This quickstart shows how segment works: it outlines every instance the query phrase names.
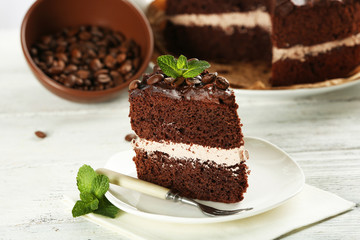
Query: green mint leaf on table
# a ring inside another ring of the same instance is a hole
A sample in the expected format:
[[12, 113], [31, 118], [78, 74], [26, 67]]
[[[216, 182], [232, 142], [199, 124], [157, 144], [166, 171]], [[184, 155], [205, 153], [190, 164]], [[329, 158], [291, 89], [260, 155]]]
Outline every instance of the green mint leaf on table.
[[119, 210], [118, 208], [113, 205], [105, 198], [104, 198], [100, 201], [99, 206], [99, 208], [98, 209], [94, 211], [94, 213], [102, 215], [113, 218], [115, 218]]
[[97, 198], [101, 198], [106, 193], [109, 188], [109, 178], [106, 176], [102, 175], [97, 175], [93, 181], [92, 186], [92, 191]]
[[73, 206], [72, 213], [73, 217], [76, 217], [90, 213], [97, 209], [98, 209], [99, 204], [99, 200], [95, 198], [95, 199], [89, 202], [85, 202], [81, 200], [80, 200], [76, 202], [74, 208]]
[[79, 170], [77, 176], [77, 185], [80, 192], [88, 192], [90, 193], [92, 189], [92, 183], [97, 174], [91, 167], [87, 165], [83, 165]]
[[109, 187], [109, 178], [106, 176], [97, 174], [91, 167], [87, 165], [83, 165], [79, 170], [77, 176], [77, 182], [78, 188], [80, 192], [80, 200], [76, 202], [72, 210], [73, 217], [76, 217], [90, 213], [95, 213], [114, 218], [119, 211], [119, 209], [113, 205], [106, 199], [104, 195], [108, 191]]
[[162, 71], [168, 76], [175, 78], [183, 77], [186, 78], [192, 78], [197, 76], [203, 72], [206, 69], [210, 67], [209, 63], [205, 61], [200, 61], [196, 59], [195, 59], [188, 61], [186, 57], [182, 55], [177, 59], [170, 55], [163, 55], [159, 57], [158, 56], [157, 62]]
[[171, 77], [176, 78], [181, 76], [181, 72], [177, 67], [177, 61], [173, 56], [169, 55], [163, 55], [159, 57], [158, 56], [157, 62], [159, 66], [165, 74]]

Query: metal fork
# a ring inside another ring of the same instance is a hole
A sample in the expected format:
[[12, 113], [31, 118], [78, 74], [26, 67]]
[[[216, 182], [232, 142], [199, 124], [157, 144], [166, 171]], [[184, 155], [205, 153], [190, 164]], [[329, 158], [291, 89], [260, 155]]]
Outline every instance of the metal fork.
[[236, 214], [243, 211], [248, 211], [254, 209], [252, 208], [246, 208], [230, 210], [223, 210], [208, 206], [200, 203], [192, 199], [180, 196], [178, 193], [175, 193], [170, 190], [167, 194], [166, 199], [168, 200], [172, 200], [175, 202], [180, 202], [195, 206], [199, 208], [204, 214], [211, 217], [218, 216], [224, 216]]
[[248, 211], [254, 208], [246, 208], [230, 210], [222, 210], [218, 209], [199, 203], [192, 199], [181, 196], [177, 193], [172, 192], [170, 189], [148, 182], [135, 178], [116, 172], [103, 168], [101, 168], [96, 170], [97, 173], [105, 175], [109, 178], [110, 183], [121, 186], [125, 188], [131, 189], [160, 199], [171, 200], [175, 202], [179, 202], [192, 205], [198, 207], [205, 215], [213, 217], [216, 216], [223, 216], [232, 215], [244, 211]]

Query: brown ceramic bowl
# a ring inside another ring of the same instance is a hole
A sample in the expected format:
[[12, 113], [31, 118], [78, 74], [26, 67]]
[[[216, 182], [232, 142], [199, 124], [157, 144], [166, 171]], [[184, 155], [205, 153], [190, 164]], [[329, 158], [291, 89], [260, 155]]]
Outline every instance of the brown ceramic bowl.
[[[145, 16], [135, 7], [127, 1], [123, 0], [37, 0], [28, 11], [23, 20], [21, 28], [21, 42], [23, 51], [26, 59], [32, 71], [39, 81], [49, 90], [53, 93], [63, 98], [74, 101], [81, 102], [96, 102], [108, 100], [117, 96], [120, 90], [124, 89], [133, 80], [138, 78], [146, 69], [150, 60], [153, 50], [153, 35], [149, 24]], [[78, 90], [66, 87], [53, 80], [44, 73], [35, 63], [31, 57], [29, 50], [32, 45], [43, 35], [60, 31], [67, 26], [94, 25], [107, 27], [113, 30], [122, 32], [128, 39], [133, 39], [141, 48], [141, 58], [142, 62], [137, 73], [130, 79], [126, 82], [113, 88], [100, 91], [92, 91]]]

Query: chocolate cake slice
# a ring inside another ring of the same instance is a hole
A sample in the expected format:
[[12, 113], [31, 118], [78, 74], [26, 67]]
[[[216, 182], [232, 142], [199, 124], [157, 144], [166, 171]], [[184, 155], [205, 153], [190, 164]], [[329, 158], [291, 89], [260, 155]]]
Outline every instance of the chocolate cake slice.
[[[185, 67], [197, 65], [206, 66], [205, 62], [195, 59], [182, 63], [187, 66], [179, 67], [185, 74], [171, 77], [168, 70], [155, 66], [152, 74], [145, 74], [142, 80], [134, 80], [129, 87], [129, 96], [131, 125], [138, 137], [132, 144], [137, 155], [133, 159], [136, 165], [138, 178], [166, 187], [178, 192], [183, 196], [198, 199], [229, 203], [241, 201], [248, 186], [247, 180], [249, 171], [245, 163], [248, 158], [248, 154], [244, 147], [244, 142], [239, 118], [237, 112], [238, 107], [233, 91], [228, 88], [229, 84], [226, 79], [202, 69], [192, 70], [197, 75], [190, 77]], [[175, 66], [183, 56], [176, 60], [167, 55]]]

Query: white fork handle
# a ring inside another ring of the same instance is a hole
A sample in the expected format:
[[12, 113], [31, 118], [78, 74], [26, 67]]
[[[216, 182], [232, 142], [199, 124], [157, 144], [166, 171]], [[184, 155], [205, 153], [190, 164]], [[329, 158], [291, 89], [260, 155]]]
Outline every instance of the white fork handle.
[[109, 178], [110, 183], [121, 186], [122, 187], [134, 190], [154, 197], [162, 199], [166, 199], [166, 197], [168, 194], [170, 190], [164, 187], [148, 182], [135, 178], [107, 169], [103, 168], [100, 168], [96, 170], [97, 173], [105, 175]]

